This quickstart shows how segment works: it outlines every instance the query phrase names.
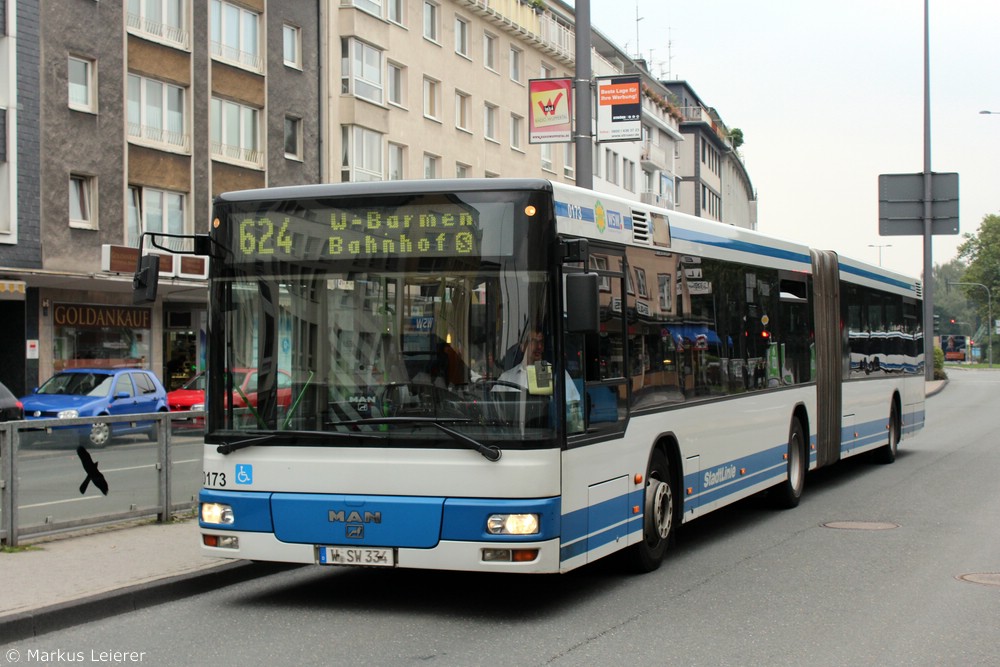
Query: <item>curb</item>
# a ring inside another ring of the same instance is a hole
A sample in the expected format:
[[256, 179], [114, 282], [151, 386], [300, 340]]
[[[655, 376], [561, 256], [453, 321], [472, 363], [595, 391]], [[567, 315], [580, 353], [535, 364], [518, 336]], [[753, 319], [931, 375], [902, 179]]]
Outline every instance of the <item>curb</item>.
[[0, 645], [12, 643], [70, 627], [162, 604], [301, 566], [284, 564], [258, 563], [247, 561], [239, 561], [152, 581], [19, 613], [0, 617]]
[[941, 381], [936, 387], [931, 390], [926, 392], [925, 398], [929, 398], [938, 394], [946, 387], [948, 383], [948, 379]]

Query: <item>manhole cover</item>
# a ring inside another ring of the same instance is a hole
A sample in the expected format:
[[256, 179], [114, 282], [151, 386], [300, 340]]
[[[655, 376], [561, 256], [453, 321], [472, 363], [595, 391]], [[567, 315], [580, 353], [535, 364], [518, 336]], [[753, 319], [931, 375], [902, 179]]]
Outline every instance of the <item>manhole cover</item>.
[[963, 581], [984, 585], [995, 586], [1000, 587], [1000, 573], [971, 573], [967, 574], [961, 575], [958, 578]]
[[834, 521], [821, 524], [825, 527], [834, 529], [851, 530], [865, 530], [869, 531], [894, 529], [899, 527], [897, 523], [887, 522], [859, 521]]

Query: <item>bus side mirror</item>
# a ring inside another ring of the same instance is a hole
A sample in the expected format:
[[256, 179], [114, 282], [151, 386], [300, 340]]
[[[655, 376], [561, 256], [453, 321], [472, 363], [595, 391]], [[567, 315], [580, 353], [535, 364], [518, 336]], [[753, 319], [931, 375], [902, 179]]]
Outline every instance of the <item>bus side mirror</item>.
[[159, 255], [151, 254], [150, 255], [140, 256], [136, 272], [133, 277], [133, 304], [137, 305], [156, 301], [160, 261]]
[[565, 275], [566, 287], [566, 328], [569, 333], [598, 333], [600, 324], [599, 291], [599, 276], [595, 273], [573, 273]]

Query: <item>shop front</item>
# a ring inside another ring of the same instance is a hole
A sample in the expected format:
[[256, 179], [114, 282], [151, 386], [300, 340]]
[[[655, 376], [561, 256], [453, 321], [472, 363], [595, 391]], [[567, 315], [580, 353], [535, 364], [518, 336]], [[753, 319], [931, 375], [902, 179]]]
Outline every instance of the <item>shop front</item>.
[[127, 366], [150, 369], [150, 345], [152, 330], [152, 308], [111, 305], [64, 303], [52, 303], [52, 365], [54, 373], [69, 368], [89, 367], [108, 368]]

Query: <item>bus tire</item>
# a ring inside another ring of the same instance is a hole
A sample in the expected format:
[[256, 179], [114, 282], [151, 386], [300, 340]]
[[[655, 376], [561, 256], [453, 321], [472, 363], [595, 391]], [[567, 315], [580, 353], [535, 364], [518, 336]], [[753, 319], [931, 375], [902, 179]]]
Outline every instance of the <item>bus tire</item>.
[[890, 464], [895, 461], [899, 442], [901, 429], [899, 411], [897, 402], [894, 400], [891, 407], [888, 426], [888, 443], [873, 452], [873, 458], [877, 463], [886, 464]]
[[793, 417], [790, 426], [787, 447], [787, 478], [772, 490], [776, 507], [783, 509], [791, 509], [798, 505], [804, 488], [807, 465], [805, 437], [801, 422], [797, 417]]
[[667, 457], [658, 448], [652, 452], [646, 476], [643, 523], [643, 537], [642, 541], [629, 547], [627, 552], [631, 569], [640, 573], [652, 572], [659, 567], [668, 548], [674, 537], [676, 513], [675, 509], [676, 495]]

